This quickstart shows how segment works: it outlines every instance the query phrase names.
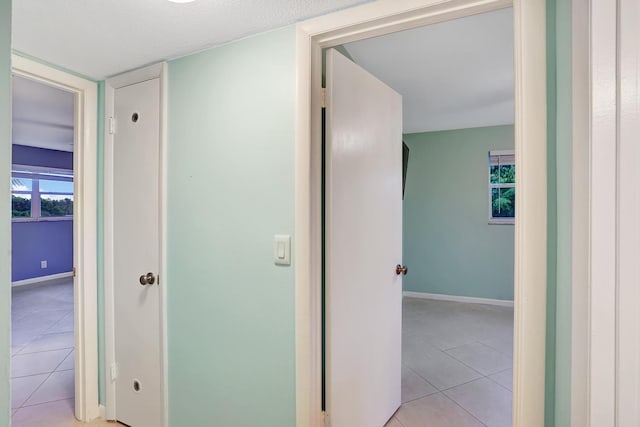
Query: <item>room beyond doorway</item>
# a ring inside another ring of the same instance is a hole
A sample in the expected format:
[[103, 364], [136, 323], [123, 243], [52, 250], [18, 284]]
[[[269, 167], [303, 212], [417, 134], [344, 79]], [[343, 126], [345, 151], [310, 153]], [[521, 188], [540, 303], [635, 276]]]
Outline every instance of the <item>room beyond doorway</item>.
[[[72, 140], [65, 139], [67, 144], [71, 143], [74, 155], [72, 168], [55, 166], [22, 168], [23, 165], [13, 165], [15, 177], [24, 180], [31, 180], [31, 187], [28, 181], [22, 183], [26, 188], [18, 186], [13, 192], [25, 199], [30, 193], [34, 206], [29, 206], [30, 217], [23, 221], [27, 223], [48, 222], [53, 217], [66, 217], [67, 223], [73, 222], [73, 262], [70, 270], [61, 277], [53, 275], [36, 275], [35, 281], [73, 277], [73, 304], [75, 377], [75, 419], [89, 421], [99, 417], [98, 392], [98, 347], [97, 324], [98, 319], [97, 272], [97, 146], [97, 83], [38, 62], [13, 54], [11, 60], [13, 76], [69, 93], [73, 101], [72, 113], [73, 119]], [[73, 182], [73, 220], [69, 221], [68, 215], [55, 209], [57, 199], [70, 199], [69, 188], [60, 188], [48, 181]], [[40, 259], [36, 267], [46, 270], [49, 266], [49, 259]], [[27, 148], [39, 149], [52, 147], [32, 146]], [[33, 285], [31, 281], [13, 284]], [[42, 191], [38, 188], [41, 181], [45, 184]], [[26, 212], [25, 205], [17, 211]], [[68, 173], [69, 168], [73, 170], [71, 179]], [[57, 127], [64, 130], [69, 127], [64, 126]], [[27, 121], [25, 125], [33, 125]]]

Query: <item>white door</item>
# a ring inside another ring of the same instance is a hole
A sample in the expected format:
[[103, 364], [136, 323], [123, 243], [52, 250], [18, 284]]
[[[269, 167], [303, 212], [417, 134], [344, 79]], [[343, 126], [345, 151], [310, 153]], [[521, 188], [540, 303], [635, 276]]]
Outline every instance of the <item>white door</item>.
[[115, 90], [114, 181], [114, 279], [115, 355], [117, 369], [116, 390], [116, 416], [118, 420], [132, 427], [158, 427], [162, 425], [161, 373], [161, 323], [160, 290], [157, 276], [159, 271], [159, 159], [160, 115], [160, 79], [153, 79]]
[[401, 333], [402, 277], [396, 274], [396, 264], [402, 264], [402, 99], [400, 95], [333, 49], [327, 53], [326, 168], [326, 286], [325, 290], [326, 318], [326, 409], [331, 427], [382, 427], [401, 405]]

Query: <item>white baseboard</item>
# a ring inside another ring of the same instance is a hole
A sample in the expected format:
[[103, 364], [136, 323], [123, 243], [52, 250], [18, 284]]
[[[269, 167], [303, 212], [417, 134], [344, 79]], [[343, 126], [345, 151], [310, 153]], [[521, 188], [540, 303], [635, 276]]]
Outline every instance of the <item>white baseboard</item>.
[[66, 278], [73, 277], [73, 272], [64, 272], [66, 273], [61, 273], [38, 277], [30, 279], [26, 279], [12, 282], [12, 287], [18, 287], [22, 286], [35, 284], [52, 280], [61, 279]]
[[416, 298], [438, 300], [469, 303], [485, 304], [508, 307], [514, 307], [514, 301], [483, 298], [459, 296], [440, 294], [418, 292], [404, 291], [402, 296]]
[[104, 420], [105, 418], [106, 420], [106, 408], [104, 405], [100, 404], [99, 407], [99, 418]]

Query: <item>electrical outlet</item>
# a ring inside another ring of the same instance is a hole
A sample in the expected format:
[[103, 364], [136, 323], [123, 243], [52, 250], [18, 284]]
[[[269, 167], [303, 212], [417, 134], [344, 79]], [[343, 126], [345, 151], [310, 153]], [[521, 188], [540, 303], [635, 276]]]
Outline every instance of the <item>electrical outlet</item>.
[[44, 260], [42, 261], [41, 262], [41, 269], [43, 269], [47, 268], [47, 262], [48, 261]]

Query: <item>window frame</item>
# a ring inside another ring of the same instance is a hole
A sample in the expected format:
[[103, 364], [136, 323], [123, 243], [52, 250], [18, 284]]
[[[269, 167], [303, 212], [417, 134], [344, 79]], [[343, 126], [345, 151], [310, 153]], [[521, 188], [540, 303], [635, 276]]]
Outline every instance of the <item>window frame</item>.
[[503, 156], [513, 156], [514, 160], [513, 163], [504, 163], [507, 164], [512, 164], [517, 167], [515, 160], [515, 150], [492, 150], [488, 152], [487, 162], [488, 162], [487, 168], [488, 202], [488, 225], [515, 225], [515, 208], [513, 217], [493, 217], [493, 205], [492, 190], [496, 188], [514, 188], [517, 195], [517, 183], [507, 183], [501, 184], [499, 183], [495, 184], [491, 183], [491, 173], [492, 157]]
[[[11, 217], [12, 222], [20, 223], [29, 222], [66, 221], [73, 221], [75, 214], [75, 184], [73, 193], [62, 192], [40, 191], [40, 180], [71, 182], [74, 183], [75, 179], [74, 171], [71, 169], [36, 166], [17, 164], [12, 164], [11, 173], [11, 179], [16, 178], [32, 179], [32, 186], [31, 191], [19, 190], [15, 191], [11, 188], [11, 194], [27, 194], [31, 195], [31, 215], [28, 217]], [[41, 205], [41, 198], [48, 195], [63, 195], [70, 196], [74, 204], [74, 213], [66, 216], [42, 216]], [[34, 215], [34, 211], [37, 211], [37, 215]]]

